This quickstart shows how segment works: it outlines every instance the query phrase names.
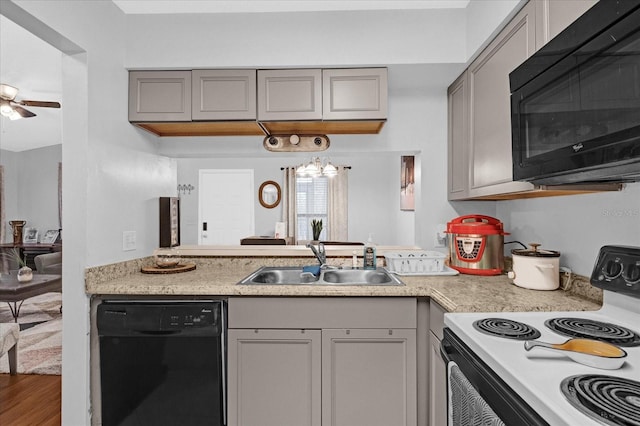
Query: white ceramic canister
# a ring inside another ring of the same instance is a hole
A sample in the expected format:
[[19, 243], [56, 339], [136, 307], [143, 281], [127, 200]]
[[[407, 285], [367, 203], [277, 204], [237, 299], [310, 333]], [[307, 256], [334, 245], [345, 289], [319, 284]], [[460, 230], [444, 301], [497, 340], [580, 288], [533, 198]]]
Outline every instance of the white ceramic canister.
[[516, 249], [512, 250], [512, 271], [507, 274], [514, 284], [520, 287], [537, 290], [556, 290], [559, 286], [559, 264], [560, 252], [551, 250], [538, 249], [539, 244], [531, 243], [531, 249]]

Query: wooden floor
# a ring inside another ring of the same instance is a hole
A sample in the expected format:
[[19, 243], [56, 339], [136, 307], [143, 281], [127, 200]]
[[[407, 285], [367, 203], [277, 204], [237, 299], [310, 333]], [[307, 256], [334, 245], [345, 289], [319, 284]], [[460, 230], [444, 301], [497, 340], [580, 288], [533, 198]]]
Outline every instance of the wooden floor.
[[61, 425], [61, 376], [53, 375], [19, 375], [11, 376], [7, 374], [0, 374], [0, 425], [9, 425], [24, 426], [31, 425], [46, 426]]

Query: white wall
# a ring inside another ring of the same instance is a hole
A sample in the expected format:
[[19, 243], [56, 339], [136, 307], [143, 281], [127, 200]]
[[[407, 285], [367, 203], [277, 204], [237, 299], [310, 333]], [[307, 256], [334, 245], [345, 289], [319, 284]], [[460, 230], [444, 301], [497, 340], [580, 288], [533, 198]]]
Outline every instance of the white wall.
[[271, 67], [320, 66], [324, 65], [452, 63], [465, 62], [465, 9], [441, 10], [422, 11], [323, 12], [319, 13], [222, 14], [217, 16], [173, 15], [131, 15], [127, 16], [129, 35], [126, 62], [128, 67], [141, 68], [153, 66], [176, 67]]
[[497, 202], [497, 214], [505, 224], [505, 229], [511, 232], [510, 238], [521, 241], [526, 244], [533, 242], [541, 243], [544, 248], [561, 251], [560, 265], [569, 267], [576, 273], [586, 276], [590, 275], [597, 255], [601, 246], [610, 244], [640, 246], [640, 183], [629, 184], [622, 192], [590, 194]]
[[62, 159], [62, 148], [60, 144], [52, 146], [19, 152], [0, 151], [0, 162], [5, 168], [5, 189], [6, 225], [6, 242], [12, 242], [12, 232], [8, 222], [12, 220], [27, 220], [26, 226], [37, 228], [41, 237], [47, 229], [59, 229], [58, 214], [58, 164]]
[[[63, 384], [62, 425], [88, 425], [89, 413], [88, 362], [89, 332], [88, 299], [84, 291], [84, 271], [86, 267], [146, 256], [157, 246], [157, 196], [176, 190], [176, 169], [173, 160], [156, 155], [152, 138], [137, 131], [127, 122], [127, 73], [124, 66], [126, 36], [124, 14], [110, 1], [79, 2], [75, 1], [3, 1], [2, 12], [20, 18], [54, 45], [69, 49], [70, 54], [63, 58], [63, 209], [64, 248], [63, 297], [65, 312], [63, 319]], [[137, 251], [122, 252], [122, 234], [123, 230], [135, 230], [137, 234]]]

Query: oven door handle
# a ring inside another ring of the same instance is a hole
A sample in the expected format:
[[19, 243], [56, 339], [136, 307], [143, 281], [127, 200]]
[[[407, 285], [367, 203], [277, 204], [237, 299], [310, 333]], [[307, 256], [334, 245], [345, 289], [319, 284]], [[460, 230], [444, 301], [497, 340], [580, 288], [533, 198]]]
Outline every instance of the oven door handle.
[[453, 360], [450, 355], [450, 354], [453, 350], [452, 346], [448, 341], [443, 339], [441, 342], [440, 347], [440, 354], [442, 358], [447, 366], [450, 362], [454, 361]]

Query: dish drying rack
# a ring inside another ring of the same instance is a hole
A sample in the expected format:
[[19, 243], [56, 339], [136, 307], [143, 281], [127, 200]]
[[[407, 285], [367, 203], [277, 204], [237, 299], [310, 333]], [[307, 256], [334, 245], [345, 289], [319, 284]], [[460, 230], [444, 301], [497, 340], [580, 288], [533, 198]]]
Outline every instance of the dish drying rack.
[[387, 271], [400, 275], [457, 275], [459, 272], [445, 265], [446, 255], [436, 251], [426, 251], [422, 250], [418, 251], [404, 251], [384, 254]]

